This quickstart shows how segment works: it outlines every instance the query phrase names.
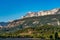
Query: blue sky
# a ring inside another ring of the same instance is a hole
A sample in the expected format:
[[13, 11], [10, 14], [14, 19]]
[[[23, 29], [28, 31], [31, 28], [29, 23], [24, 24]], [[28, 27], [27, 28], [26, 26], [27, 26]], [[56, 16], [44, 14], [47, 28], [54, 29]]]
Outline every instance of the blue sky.
[[55, 8], [60, 8], [60, 0], [0, 0], [0, 22], [6, 22], [12, 20], [18, 19], [22, 16], [26, 14], [26, 13], [30, 11], [35, 12], [42, 10], [49, 10]]

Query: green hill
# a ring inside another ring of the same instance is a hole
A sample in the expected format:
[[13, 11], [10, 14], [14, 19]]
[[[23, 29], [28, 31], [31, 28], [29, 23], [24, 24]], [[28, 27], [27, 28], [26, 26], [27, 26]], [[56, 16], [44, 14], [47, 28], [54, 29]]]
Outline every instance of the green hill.
[[[30, 37], [35, 38], [46, 38], [46, 39], [50, 38], [51, 34], [52, 35], [54, 39], [55, 33], [55, 32], [59, 32], [58, 33], [60, 37], [60, 25], [57, 24], [60, 22], [60, 14], [57, 15], [50, 15], [44, 16], [32, 17], [26, 18], [15, 20], [12, 22], [10, 22], [8, 27], [0, 29], [0, 37], [23, 37], [23, 38], [27, 37], [32, 38]], [[13, 25], [13, 26], [12, 27], [12, 25]]]

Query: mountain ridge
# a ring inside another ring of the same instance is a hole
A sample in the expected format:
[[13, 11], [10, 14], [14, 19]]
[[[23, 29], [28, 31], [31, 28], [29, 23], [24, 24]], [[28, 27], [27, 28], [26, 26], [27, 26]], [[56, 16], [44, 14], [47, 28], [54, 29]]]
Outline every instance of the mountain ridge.
[[49, 15], [60, 14], [60, 13], [56, 13], [59, 12], [60, 12], [60, 8], [54, 8], [56, 9], [49, 10], [45, 11], [47, 10], [35, 12], [29, 12], [24, 16], [21, 17], [23, 18], [31, 17], [38, 16], [42, 16]]
[[[42, 14], [44, 14], [43, 16], [34, 16], [34, 13], [32, 13], [30, 12], [32, 16], [30, 16], [28, 15], [29, 17], [26, 17], [27, 15], [20, 19], [15, 20], [7, 22], [6, 23], [5, 22], [0, 22], [0, 27], [9, 27], [10, 28], [10, 27], [14, 27], [14, 26], [22, 25], [23, 23], [25, 26], [26, 24], [24, 24], [24, 21], [21, 20], [30, 19], [35, 17], [36, 18], [37, 17], [38, 18], [38, 17], [46, 17], [47, 18], [49, 16], [51, 17], [51, 16], [54, 16], [55, 17], [56, 16], [58, 20], [58, 14], [60, 16], [60, 8], [54, 9], [53, 10], [49, 10], [49, 11], [53, 11], [53, 14], [52, 15], [50, 15], [51, 13], [49, 15], [45, 15], [45, 12], [47, 12], [47, 11], [43, 11], [43, 13]], [[41, 11], [39, 12], [40, 15]], [[35, 13], [35, 14], [38, 14], [38, 13]], [[29, 13], [28, 13], [29, 14]], [[47, 13], [46, 13], [47, 14]], [[32, 14], [33, 14], [33, 15]], [[57, 16], [56, 16], [57, 15]], [[47, 16], [47, 17], [46, 17]], [[39, 18], [40, 19], [40, 18]], [[42, 19], [42, 18], [41, 18]], [[43, 18], [44, 19], [44, 18]], [[38, 22], [37, 22], [38, 23]], [[5, 23], [5, 24], [4, 23]], [[48, 23], [49, 24], [49, 23]], [[2, 24], [3, 24], [3, 25]]]

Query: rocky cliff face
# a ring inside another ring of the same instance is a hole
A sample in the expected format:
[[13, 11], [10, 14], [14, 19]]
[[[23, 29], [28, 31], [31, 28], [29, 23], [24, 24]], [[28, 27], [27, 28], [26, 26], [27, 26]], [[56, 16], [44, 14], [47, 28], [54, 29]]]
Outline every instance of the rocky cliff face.
[[25, 18], [23, 19], [15, 20], [12, 22], [8, 24], [7, 28], [20, 27], [24, 28], [29, 27], [39, 26], [38, 25], [40, 26], [48, 24], [47, 25], [59, 26], [60, 24], [60, 15], [47, 15], [49, 16], [45, 16], [33, 17]]
[[0, 23], [0, 27], [10, 28], [13, 27], [24, 27], [22, 28], [26, 27], [30, 27], [33, 26], [46, 24], [51, 25], [60, 25], [60, 9], [55, 9], [47, 11], [34, 12], [30, 12], [25, 16], [21, 19], [10, 21], [12, 22], [4, 23]]
[[60, 9], [58, 8], [54, 9], [45, 11], [33, 12], [29, 12], [24, 16], [23, 17], [23, 18], [30, 17], [38, 16], [42, 16], [49, 15], [60, 14]]

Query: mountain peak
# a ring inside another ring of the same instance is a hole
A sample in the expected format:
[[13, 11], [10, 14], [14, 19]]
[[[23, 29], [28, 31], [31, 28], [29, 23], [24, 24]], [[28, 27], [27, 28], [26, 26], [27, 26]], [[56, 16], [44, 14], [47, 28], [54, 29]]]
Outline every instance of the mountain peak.
[[56, 13], [59, 12], [60, 12], [60, 8], [55, 8], [55, 9], [44, 11], [34, 12], [30, 12], [30, 10], [27, 14], [27, 16], [26, 14], [23, 18], [29, 17], [40, 16], [51, 15], [60, 14], [60, 13]]
[[0, 27], [3, 26], [10, 26], [8, 27], [18, 25], [23, 23], [25, 21], [18, 21], [21, 20], [24, 18], [33, 17], [45, 16], [48, 15], [53, 15], [60, 14], [60, 8], [57, 8], [55, 9], [45, 11], [33, 12], [29, 11], [25, 16], [22, 16], [22, 18], [18, 20], [12, 20], [6, 23], [7, 22], [0, 22]]

